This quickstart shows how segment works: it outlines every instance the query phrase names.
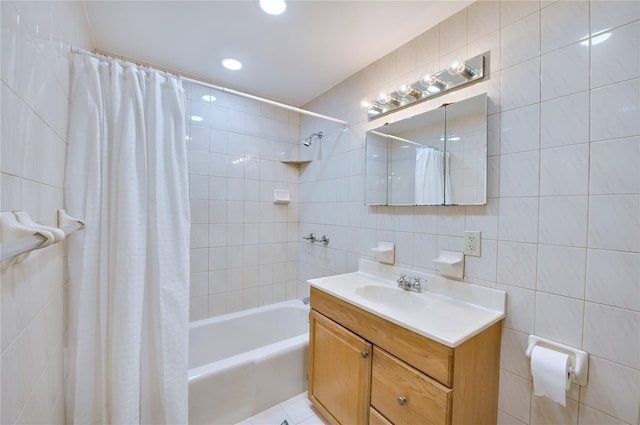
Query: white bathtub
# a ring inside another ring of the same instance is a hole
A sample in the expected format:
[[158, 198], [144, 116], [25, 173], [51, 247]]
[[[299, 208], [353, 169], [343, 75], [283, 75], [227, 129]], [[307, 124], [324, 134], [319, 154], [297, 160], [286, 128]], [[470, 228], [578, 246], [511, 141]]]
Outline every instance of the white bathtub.
[[309, 307], [300, 300], [293, 300], [194, 322], [189, 324], [189, 424], [233, 424], [286, 400], [306, 390], [307, 386], [308, 322]]

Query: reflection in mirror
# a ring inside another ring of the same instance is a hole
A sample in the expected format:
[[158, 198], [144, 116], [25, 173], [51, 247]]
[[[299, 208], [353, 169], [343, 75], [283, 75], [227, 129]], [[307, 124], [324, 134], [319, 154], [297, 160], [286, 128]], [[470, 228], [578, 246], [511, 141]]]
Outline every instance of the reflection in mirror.
[[487, 137], [487, 106], [486, 93], [463, 101], [446, 106], [446, 150], [450, 159], [448, 163], [450, 180], [450, 191], [446, 192], [445, 205], [481, 205], [486, 204]]
[[366, 137], [365, 184], [365, 204], [370, 205], [477, 205], [486, 203], [486, 93], [457, 103], [452, 104], [368, 131]]

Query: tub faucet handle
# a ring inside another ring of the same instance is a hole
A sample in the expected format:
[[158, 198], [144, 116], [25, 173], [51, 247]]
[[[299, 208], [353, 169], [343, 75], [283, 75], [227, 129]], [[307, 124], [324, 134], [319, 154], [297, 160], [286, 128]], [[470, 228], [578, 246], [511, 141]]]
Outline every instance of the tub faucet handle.
[[305, 236], [303, 236], [303, 239], [308, 240], [312, 242], [314, 242], [316, 241], [316, 237], [314, 233], [310, 233], [309, 235]]

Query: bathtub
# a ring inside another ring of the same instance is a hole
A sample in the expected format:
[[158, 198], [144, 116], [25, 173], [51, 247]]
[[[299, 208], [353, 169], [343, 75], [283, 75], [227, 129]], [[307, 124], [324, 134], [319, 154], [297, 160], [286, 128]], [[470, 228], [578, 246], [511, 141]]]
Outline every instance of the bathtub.
[[189, 326], [189, 424], [234, 424], [305, 391], [307, 387], [308, 319], [309, 307], [300, 300], [293, 300], [193, 322]]

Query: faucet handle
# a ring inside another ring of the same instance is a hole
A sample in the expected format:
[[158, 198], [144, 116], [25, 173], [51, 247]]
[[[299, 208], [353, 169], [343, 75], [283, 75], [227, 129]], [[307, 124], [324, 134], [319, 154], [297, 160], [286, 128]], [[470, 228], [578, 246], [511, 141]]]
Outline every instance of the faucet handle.
[[397, 280], [396, 282], [399, 284], [405, 284], [407, 283], [406, 278], [406, 274], [402, 274]]
[[421, 278], [419, 277], [413, 277], [413, 285], [412, 283], [413, 288], [417, 290], [421, 290]]

